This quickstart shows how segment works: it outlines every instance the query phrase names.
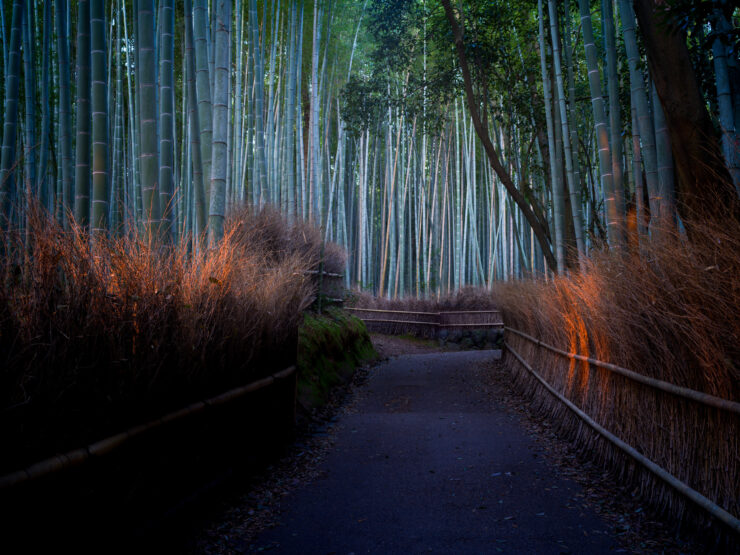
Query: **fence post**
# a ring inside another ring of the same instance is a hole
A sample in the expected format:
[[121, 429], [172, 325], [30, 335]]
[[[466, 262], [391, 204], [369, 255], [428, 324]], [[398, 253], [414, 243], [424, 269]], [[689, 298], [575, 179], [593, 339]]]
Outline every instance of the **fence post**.
[[325, 244], [325, 240], [322, 240], [321, 247], [320, 255], [319, 274], [318, 293], [317, 291], [318, 303], [317, 308], [318, 314], [322, 314], [322, 292], [323, 286], [324, 264]]

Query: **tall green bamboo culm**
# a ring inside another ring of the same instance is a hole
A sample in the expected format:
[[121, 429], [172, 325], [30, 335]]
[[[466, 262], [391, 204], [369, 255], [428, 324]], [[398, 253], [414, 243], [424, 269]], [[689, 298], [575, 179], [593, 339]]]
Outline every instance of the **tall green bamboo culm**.
[[250, 48], [254, 65], [254, 106], [253, 110], [254, 116], [254, 153], [253, 157], [255, 168], [252, 173], [253, 177], [253, 188], [257, 193], [258, 200], [260, 207], [267, 202], [269, 193], [267, 181], [264, 124], [264, 67], [257, 12], [257, 0], [250, 0], [249, 20], [251, 41]]
[[557, 170], [554, 127], [552, 111], [552, 98], [550, 86], [549, 72], [547, 68], [545, 42], [544, 17], [542, 0], [538, 0], [539, 43], [541, 74], [543, 84], [545, 109], [548, 143], [550, 178], [552, 195], [554, 239], [553, 243], [558, 266], [556, 270], [565, 268], [565, 258], [562, 209], [562, 188], [561, 175]]
[[80, 226], [87, 226], [89, 222], [90, 208], [90, 183], [91, 179], [90, 156], [91, 130], [91, 105], [90, 101], [91, 73], [90, 1], [86, 0], [79, 0], [78, 5], [77, 34], [76, 67], [77, 72], [76, 87], [76, 139], [75, 162], [75, 219]]
[[91, 105], [92, 127], [92, 167], [93, 189], [92, 212], [92, 230], [97, 233], [107, 231], [107, 225], [109, 205], [108, 144], [108, 109], [105, 30], [105, 16], [103, 2], [93, 1], [90, 3], [91, 45]]
[[557, 9], [554, 0], [549, 0], [548, 4], [549, 8], [551, 35], [553, 47], [553, 57], [560, 115], [566, 172], [570, 204], [578, 253], [579, 261], [583, 267], [585, 252], [585, 245], [583, 237], [583, 232], [581, 204], [579, 185], [574, 174], [573, 163], [574, 154], [571, 145], [570, 125], [566, 99], [560, 52], [560, 36]]
[[206, 188], [205, 197], [207, 203], [209, 199], [211, 172], [212, 140], [212, 95], [208, 54], [208, 41], [209, 27], [207, 12], [207, 0], [195, 0], [193, 7], [193, 31], [195, 51], [196, 79], [200, 128], [200, 144], [203, 169], [203, 180]]
[[735, 90], [735, 100], [737, 104], [733, 111], [733, 88], [730, 81], [730, 63], [734, 62], [736, 73], [739, 62], [732, 58], [733, 49], [721, 38], [720, 33], [727, 33], [731, 27], [721, 9], [715, 9], [712, 18], [712, 29], [717, 35], [712, 44], [719, 120], [722, 131], [722, 144], [724, 157], [733, 180], [738, 195], [740, 198], [740, 139], [736, 123], [736, 116], [740, 115], [740, 91]]
[[23, 0], [14, 0], [13, 5], [7, 73], [6, 79], [5, 102], [3, 132], [2, 154], [0, 158], [0, 228], [8, 228], [11, 223], [11, 202], [15, 193], [16, 133], [17, 133], [20, 71], [21, 65], [21, 25], [23, 6]]
[[38, 149], [36, 131], [36, 85], [35, 40], [34, 35], [35, 25], [33, 8], [29, 5], [23, 10], [22, 29], [22, 40], [25, 110], [22, 126], [24, 138], [23, 171], [23, 202], [18, 206], [26, 206], [30, 198], [36, 191], [36, 162]]
[[635, 16], [631, 2], [627, 0], [618, 0], [625, 48], [627, 56], [630, 75], [631, 97], [635, 105], [640, 137], [642, 158], [645, 170], [645, 178], [649, 200], [649, 208], [651, 216], [659, 214], [660, 210], [658, 200], [659, 192], [655, 131], [649, 109], [648, 96], [645, 86], [643, 73], [640, 68], [641, 60], [637, 42]]
[[211, 183], [209, 210], [208, 238], [210, 247], [213, 247], [223, 238], [226, 195], [226, 177], [228, 161], [227, 152], [229, 80], [229, 49], [231, 18], [231, 0], [217, 0], [215, 6], [216, 29], [214, 63], [213, 125]]
[[612, 198], [607, 200], [607, 228], [610, 244], [615, 245], [623, 244], [625, 229], [625, 204], [623, 155], [621, 113], [619, 93], [619, 81], [617, 67], [616, 41], [613, 8], [613, 0], [602, 0], [602, 15], [604, 23], [607, 73], [607, 83], [609, 102], [610, 143], [612, 162]]
[[285, 168], [287, 182], [286, 187], [287, 194], [284, 202], [287, 214], [292, 218], [296, 212], [296, 205], [295, 184], [296, 180], [295, 163], [295, 124], [296, 84], [296, 77], [298, 60], [296, 55], [297, 45], [297, 10], [296, 1], [291, 2], [289, 54], [286, 99], [285, 132], [284, 130], [286, 155]]
[[42, 65], [42, 87], [41, 94], [42, 124], [39, 167], [37, 173], [37, 181], [35, 189], [41, 204], [53, 213], [52, 201], [53, 197], [51, 193], [53, 181], [49, 175], [48, 164], [54, 107], [50, 95], [50, 59], [52, 55], [51, 47], [52, 27], [52, 6], [51, 2], [45, 2], [43, 14]]
[[310, 167], [309, 198], [310, 205], [309, 218], [318, 223], [321, 222], [320, 204], [321, 174], [319, 155], [320, 142], [319, 121], [319, 54], [322, 16], [321, 0], [316, 0], [314, 6], [313, 31], [312, 64], [310, 99]]
[[115, 0], [115, 7], [114, 16], [116, 22], [112, 56], [115, 60], [115, 73], [116, 79], [115, 83], [113, 127], [113, 146], [111, 174], [112, 186], [110, 217], [110, 228], [112, 233], [119, 235], [125, 232], [127, 202], [127, 160], [125, 149], [126, 142], [124, 136], [123, 74], [125, 70], [122, 60], [122, 50], [124, 46], [122, 39], [122, 27], [120, 18], [122, 0]]
[[205, 232], [207, 224], [206, 215], [206, 203], [200, 138], [202, 133], [199, 118], [199, 106], [196, 83], [195, 56], [193, 34], [193, 22], [191, 0], [184, 0], [185, 16], [185, 50], [187, 73], [188, 114], [190, 129], [190, 145], [192, 161], [193, 185], [197, 231], [196, 235], [199, 236]]
[[[604, 195], [607, 200], [607, 223], [612, 222], [611, 227], [616, 228], [616, 204], [614, 200], [614, 189], [612, 159], [606, 113], [602, 94], [600, 73], [598, 65], [598, 57], [594, 40], [589, 0], [579, 0], [582, 31], [588, 72], [588, 77], [594, 121], [594, 127], [597, 141], [599, 169]], [[616, 240], [619, 236], [617, 229], [607, 232], [610, 239]]]
[[157, 181], [159, 172], [157, 136], [157, 113], [155, 67], [156, 63], [155, 52], [154, 9], [153, 0], [138, 0], [138, 33], [136, 45], [138, 61], [137, 79], [139, 84], [137, 90], [139, 101], [139, 153], [141, 172], [141, 186], [145, 229], [150, 237], [158, 236], [161, 215]]
[[656, 149], [658, 168], [659, 199], [658, 203], [659, 211], [657, 215], [660, 221], [661, 228], [670, 229], [675, 227], [675, 218], [674, 165], [669, 134], [662, 106], [654, 85], [652, 89], [653, 109], [653, 116], [655, 127]]
[[159, 0], [160, 18], [159, 24], [161, 28], [159, 48], [159, 148], [159, 191], [162, 225], [162, 238], [167, 242], [174, 242], [177, 230], [173, 223], [176, 213], [174, 190], [174, 107], [173, 103], [174, 69], [174, 24], [175, 18], [173, 0]]
[[[59, 71], [58, 80], [58, 109], [59, 131], [59, 164], [61, 172], [62, 190], [61, 198], [57, 200], [58, 208], [58, 218], [68, 225], [67, 215], [73, 208], [74, 193], [72, 148], [70, 75], [68, 71]], [[69, 45], [67, 33], [67, 0], [58, 0], [54, 2], [55, 8], [55, 22], [57, 41], [57, 56], [59, 68], [65, 68], [70, 66], [69, 57]]]

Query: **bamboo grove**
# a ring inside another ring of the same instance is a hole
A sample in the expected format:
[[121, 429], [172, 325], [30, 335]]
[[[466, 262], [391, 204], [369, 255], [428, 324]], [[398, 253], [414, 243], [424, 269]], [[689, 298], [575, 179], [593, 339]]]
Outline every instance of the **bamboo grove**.
[[[194, 250], [218, 243], [223, 234], [225, 217], [240, 204], [273, 205], [291, 217], [314, 220], [328, 239], [347, 248], [346, 283], [387, 296], [435, 294], [467, 285], [491, 286], [494, 281], [577, 270], [594, 248], [622, 248], [659, 236], [661, 228], [682, 228], [694, 205], [733, 212], [740, 190], [740, 158], [736, 131], [740, 125], [740, 66], [737, 48], [737, 9], [723, 0], [702, 3], [674, 0], [665, 13], [681, 21], [673, 31], [655, 15], [652, 0], [483, 1], [415, 0], [159, 0], [53, 1], [14, 0], [1, 2], [3, 131], [0, 167], [0, 218], [4, 229], [23, 229], [30, 206], [39, 203], [67, 227], [72, 220], [96, 234], [137, 234], [170, 244], [190, 243]], [[676, 122], [676, 104], [697, 105], [704, 118], [682, 129]], [[669, 41], [679, 56], [661, 72], [649, 57]], [[710, 191], [720, 204], [712, 206], [696, 184], [707, 178], [731, 184], [728, 191]], [[677, 77], [695, 83], [697, 97], [671, 87]], [[695, 167], [698, 151], [707, 162], [703, 177]], [[665, 74], [675, 69], [692, 72], [689, 77]]]

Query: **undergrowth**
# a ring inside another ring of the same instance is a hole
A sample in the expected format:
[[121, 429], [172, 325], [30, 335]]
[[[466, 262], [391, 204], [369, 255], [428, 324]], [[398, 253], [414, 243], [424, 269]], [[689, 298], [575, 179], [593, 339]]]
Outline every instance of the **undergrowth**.
[[327, 400], [331, 389], [335, 386], [348, 381], [352, 376], [356, 367], [366, 361], [378, 357], [362, 320], [337, 309], [330, 309], [320, 314], [307, 312], [299, 332], [298, 355], [298, 379], [299, 401], [304, 408], [321, 407]]
[[[15, 469], [52, 454], [75, 448], [203, 398], [246, 383], [295, 363], [297, 338], [302, 312], [315, 298], [315, 277], [305, 271], [318, 268], [322, 240], [318, 230], [304, 223], [290, 224], [272, 209], [259, 212], [246, 210], [233, 214], [227, 222], [225, 236], [217, 248], [192, 254], [186, 246], [168, 247], [132, 237], [114, 239], [94, 238], [77, 226], [66, 231], [39, 211], [30, 216], [26, 232], [5, 235], [0, 270], [0, 439], [3, 445], [0, 473]], [[324, 254], [328, 271], [342, 270], [343, 258], [337, 247], [329, 247]]]

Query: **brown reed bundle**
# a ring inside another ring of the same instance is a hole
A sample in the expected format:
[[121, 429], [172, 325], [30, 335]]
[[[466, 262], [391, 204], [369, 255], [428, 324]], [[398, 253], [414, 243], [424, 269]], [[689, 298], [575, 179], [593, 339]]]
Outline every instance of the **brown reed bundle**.
[[364, 308], [411, 311], [428, 312], [433, 312], [463, 310], [495, 310], [497, 306], [494, 298], [488, 289], [469, 286], [441, 296], [421, 298], [412, 297], [392, 298], [376, 297], [364, 292], [354, 291], [351, 306], [357, 308]]
[[346, 253], [338, 244], [330, 242], [322, 243], [321, 230], [310, 223], [302, 220], [287, 221], [277, 209], [268, 205], [260, 209], [247, 205], [233, 212], [230, 217], [230, 221], [234, 222], [232, 230], [236, 241], [243, 246], [257, 252], [261, 252], [272, 257], [283, 257], [289, 255], [299, 255], [307, 261], [311, 270], [318, 270], [323, 261], [324, 271], [338, 274], [344, 271], [346, 260]]
[[[690, 240], [676, 232], [661, 231], [659, 239], [643, 246], [638, 252], [595, 253], [583, 274], [557, 278], [551, 282], [523, 282], [498, 285], [496, 291], [505, 324], [562, 349], [625, 367], [644, 375], [733, 401], [740, 400], [740, 225], [736, 222], [694, 222]], [[740, 417], [663, 392], [589, 364], [568, 359], [541, 348], [510, 332], [505, 339], [550, 384], [605, 428], [682, 481], [734, 515], [740, 514]], [[709, 526], [707, 515], [689, 504], [686, 500], [596, 435], [527, 373], [509, 352], [503, 358], [513, 373], [515, 385], [531, 399], [536, 409], [547, 415], [587, 453], [615, 469], [618, 481], [637, 484], [642, 495], [673, 518]]]
[[[165, 247], [133, 237], [118, 239], [92, 238], [75, 225], [67, 233], [45, 214], [31, 214], [26, 232], [6, 234], [0, 269], [0, 437], [4, 449], [0, 472], [13, 470], [56, 452], [63, 452], [181, 407], [190, 402], [248, 382], [295, 363], [298, 330], [302, 312], [316, 291], [305, 271], [317, 264], [320, 242], [319, 234], [303, 224], [290, 225], [275, 212], [240, 213], [229, 218], [224, 239], [216, 249], [191, 255], [185, 247]], [[259, 230], [282, 238], [284, 242], [252, 241]], [[282, 230], [302, 229], [300, 242]]]

